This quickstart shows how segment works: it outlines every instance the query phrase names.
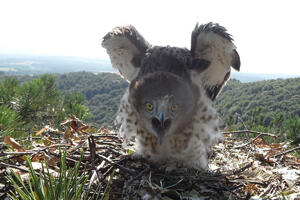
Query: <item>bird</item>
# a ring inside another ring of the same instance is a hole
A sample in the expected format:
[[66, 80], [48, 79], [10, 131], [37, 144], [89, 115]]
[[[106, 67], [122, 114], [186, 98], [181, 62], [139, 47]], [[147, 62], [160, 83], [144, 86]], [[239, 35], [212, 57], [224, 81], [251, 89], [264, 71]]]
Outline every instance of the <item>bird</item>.
[[132, 25], [120, 26], [115, 27], [102, 38], [102, 44], [109, 56], [112, 66], [118, 70], [123, 78], [128, 81], [129, 85], [121, 99], [115, 122], [119, 127], [119, 134], [124, 140], [125, 145], [134, 142], [135, 154], [149, 160], [154, 163], [172, 168], [183, 168], [208, 169], [208, 159], [212, 146], [222, 138], [219, 128], [220, 122], [217, 112], [214, 106], [214, 101], [230, 77], [231, 68], [240, 71], [240, 57], [233, 42], [232, 36], [228, 33], [226, 28], [216, 23], [211, 22], [201, 25], [197, 23], [191, 35], [191, 49], [168, 46], [152, 46]]

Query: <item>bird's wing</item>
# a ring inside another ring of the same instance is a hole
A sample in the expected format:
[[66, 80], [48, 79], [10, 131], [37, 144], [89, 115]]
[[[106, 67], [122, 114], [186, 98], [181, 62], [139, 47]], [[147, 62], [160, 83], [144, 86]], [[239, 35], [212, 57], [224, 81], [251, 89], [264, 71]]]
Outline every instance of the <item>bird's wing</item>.
[[192, 33], [191, 44], [191, 54], [193, 59], [191, 67], [191, 77], [193, 82], [205, 88], [208, 96], [213, 100], [214, 100], [230, 76], [231, 67], [238, 71], [240, 70], [240, 58], [232, 39], [231, 35], [227, 33], [227, 30], [223, 27], [217, 24], [213, 23], [207, 23], [209, 24], [197, 25]]
[[129, 25], [130, 26], [117, 27], [103, 37], [102, 46], [106, 49], [109, 56], [112, 64], [114, 68], [118, 69], [121, 75], [129, 82], [133, 80], [137, 75], [139, 71], [140, 62], [146, 51], [150, 46], [150, 45], [137, 31], [133, 26]]

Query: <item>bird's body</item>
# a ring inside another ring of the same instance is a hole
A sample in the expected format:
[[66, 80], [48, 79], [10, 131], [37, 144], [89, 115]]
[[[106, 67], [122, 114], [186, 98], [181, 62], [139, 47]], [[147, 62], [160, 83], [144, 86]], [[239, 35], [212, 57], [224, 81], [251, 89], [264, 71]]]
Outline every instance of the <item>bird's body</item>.
[[[182, 48], [152, 46], [131, 26], [116, 28], [105, 36], [102, 44], [110, 56], [112, 63], [130, 83], [129, 87], [122, 98], [116, 121], [120, 126], [120, 135], [127, 141], [135, 138], [136, 148], [136, 153], [157, 163], [165, 163], [193, 168], [207, 168], [207, 155], [214, 142], [221, 137], [219, 133], [219, 119], [212, 102], [215, 98], [229, 77], [231, 64], [239, 70], [239, 58], [230, 36], [223, 27], [210, 23], [202, 26], [197, 25], [192, 35], [192, 50]], [[215, 38], [213, 42], [209, 37]], [[217, 72], [217, 76], [211, 74]]]

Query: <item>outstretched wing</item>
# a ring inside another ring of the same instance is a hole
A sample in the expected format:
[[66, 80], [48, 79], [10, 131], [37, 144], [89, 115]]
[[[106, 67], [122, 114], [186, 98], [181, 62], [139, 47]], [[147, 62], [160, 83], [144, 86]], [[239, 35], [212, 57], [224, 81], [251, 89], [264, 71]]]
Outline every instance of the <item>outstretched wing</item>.
[[130, 26], [117, 27], [103, 37], [102, 46], [106, 49], [109, 56], [112, 64], [114, 68], [118, 69], [121, 75], [129, 82], [133, 80], [137, 75], [139, 71], [140, 62], [146, 51], [150, 46], [150, 45], [137, 31], [133, 26], [129, 25]]
[[198, 23], [192, 33], [191, 44], [191, 53], [193, 60], [191, 67], [191, 75], [192, 81], [198, 85], [202, 85], [206, 90], [208, 96], [213, 100], [214, 100], [219, 93], [226, 82], [230, 78], [231, 67], [238, 71], [240, 70], [240, 58], [232, 39], [231, 35], [227, 33], [226, 29], [218, 24], [213, 23], [209, 23], [198, 26]]

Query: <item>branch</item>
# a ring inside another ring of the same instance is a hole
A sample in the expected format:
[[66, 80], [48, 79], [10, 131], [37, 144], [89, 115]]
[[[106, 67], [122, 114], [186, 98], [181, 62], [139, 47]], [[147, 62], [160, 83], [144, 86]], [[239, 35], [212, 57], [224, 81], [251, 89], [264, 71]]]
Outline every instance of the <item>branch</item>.
[[246, 130], [250, 130], [249, 129], [246, 125], [241, 117], [241, 115], [237, 113], [237, 117], [238, 119], [243, 125]]
[[300, 149], [300, 146], [299, 146], [297, 147], [296, 147], [292, 149], [288, 150], [284, 152], [272, 155], [271, 158], [274, 157], [275, 157], [287, 154], [296, 150]]
[[150, 170], [150, 166], [148, 165], [146, 165], [146, 168], [142, 170], [139, 174], [134, 177], [133, 176], [130, 180], [129, 179], [127, 183], [125, 183], [125, 187], [128, 187], [133, 181], [138, 179], [138, 178], [142, 177], [142, 175], [146, 173]]
[[261, 135], [268, 136], [276, 138], [279, 136], [270, 133], [258, 132], [259, 131], [245, 130], [238, 130], [238, 131], [222, 132], [220, 133], [225, 134], [236, 134], [247, 133], [260, 134], [261, 137]]
[[[96, 146], [93, 135], [91, 135], [88, 139], [90, 151], [91, 158], [92, 158], [91, 162], [92, 166], [95, 171], [96, 174], [100, 184], [101, 181], [101, 178], [97, 168], [95, 164], [96, 150]], [[103, 162], [99, 165], [98, 166], [98, 167], [103, 165], [104, 164]]]
[[[14, 165], [8, 164], [1, 162], [0, 161], [0, 165], [6, 167], [14, 168], [24, 172], [30, 173], [30, 171], [26, 169], [24, 169], [20, 167]], [[39, 173], [35, 172], [37, 175], [41, 175]]]
[[229, 176], [233, 175], [238, 174], [253, 166], [254, 161], [251, 162], [242, 167], [238, 169], [233, 170], [233, 171], [223, 175], [221, 176]]
[[240, 148], [241, 148], [248, 145], [252, 143], [262, 135], [263, 134], [260, 134], [248, 142], [242, 145], [235, 147], [235, 149]]
[[111, 164], [117, 166], [122, 170], [127, 172], [131, 174], [135, 174], [135, 171], [127, 168], [119, 164], [114, 162], [110, 159], [100, 154], [97, 154], [97, 156]]

